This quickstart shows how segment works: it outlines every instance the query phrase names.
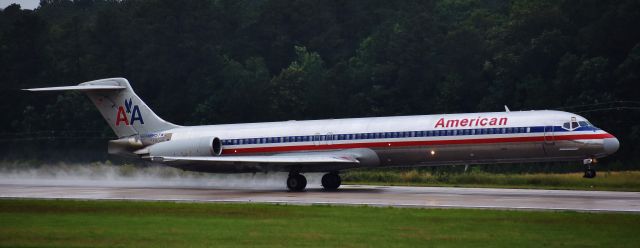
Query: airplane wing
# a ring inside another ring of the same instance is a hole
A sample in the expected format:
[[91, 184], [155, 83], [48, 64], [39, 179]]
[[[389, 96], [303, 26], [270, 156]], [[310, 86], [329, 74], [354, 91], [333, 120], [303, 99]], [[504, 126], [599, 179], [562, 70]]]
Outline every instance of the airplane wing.
[[193, 162], [203, 164], [230, 164], [241, 163], [248, 164], [252, 163], [271, 164], [304, 164], [327, 163], [352, 163], [356, 164], [360, 162], [353, 156], [343, 154], [337, 155], [326, 154], [308, 155], [277, 154], [279, 155], [265, 156], [222, 156], [214, 157], [194, 156], [190, 157], [170, 156], [159, 156], [151, 157], [151, 160], [155, 162], [163, 162], [167, 163], [174, 162]]
[[285, 153], [270, 155], [247, 155], [205, 156], [153, 156], [149, 157], [151, 161], [187, 170], [202, 171], [207, 171], [211, 172], [221, 170], [225, 168], [233, 168], [229, 170], [253, 169], [260, 170], [259, 168], [268, 168], [273, 171], [287, 171], [291, 168], [298, 168], [302, 172], [318, 172], [336, 170], [366, 166], [374, 166], [379, 165], [379, 159], [375, 152], [370, 149], [362, 148], [352, 149], [316, 152], [299, 152]]

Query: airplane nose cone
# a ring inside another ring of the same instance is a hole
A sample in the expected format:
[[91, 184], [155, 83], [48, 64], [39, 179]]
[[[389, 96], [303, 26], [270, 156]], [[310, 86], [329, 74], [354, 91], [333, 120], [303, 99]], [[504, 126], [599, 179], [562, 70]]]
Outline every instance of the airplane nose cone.
[[603, 148], [607, 155], [608, 154], [612, 154], [616, 152], [619, 148], [619, 143], [618, 139], [614, 137], [615, 138], [607, 138], [603, 140]]

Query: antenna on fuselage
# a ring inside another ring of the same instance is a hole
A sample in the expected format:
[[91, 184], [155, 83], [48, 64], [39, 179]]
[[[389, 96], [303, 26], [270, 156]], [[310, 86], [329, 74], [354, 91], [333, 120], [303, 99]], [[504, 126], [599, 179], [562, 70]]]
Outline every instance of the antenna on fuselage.
[[504, 105], [505, 111], [506, 112], [510, 112], [510, 109], [506, 106], [508, 105]]

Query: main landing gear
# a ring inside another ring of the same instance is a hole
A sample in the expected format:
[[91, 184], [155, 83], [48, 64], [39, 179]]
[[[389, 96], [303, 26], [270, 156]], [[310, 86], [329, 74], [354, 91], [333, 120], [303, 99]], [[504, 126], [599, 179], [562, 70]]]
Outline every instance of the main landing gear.
[[584, 178], [588, 178], [590, 179], [596, 177], [596, 171], [594, 167], [597, 162], [598, 161], [594, 158], [589, 158], [591, 159], [585, 159], [583, 162], [586, 167], [585, 170], [583, 177]]
[[341, 179], [338, 173], [336, 172], [332, 172], [324, 175], [321, 180], [322, 186], [323, 186], [325, 190], [331, 191], [336, 190], [341, 184]]
[[290, 191], [302, 191], [306, 188], [307, 182], [306, 178], [302, 175], [296, 172], [291, 172], [287, 180], [287, 186]]
[[[298, 192], [304, 190], [307, 184], [307, 180], [304, 176], [297, 172], [291, 172], [287, 179], [287, 188], [291, 191]], [[340, 187], [341, 183], [341, 178], [337, 172], [331, 172], [324, 175], [321, 180], [322, 185], [324, 189], [328, 191], [332, 191], [336, 190]]]

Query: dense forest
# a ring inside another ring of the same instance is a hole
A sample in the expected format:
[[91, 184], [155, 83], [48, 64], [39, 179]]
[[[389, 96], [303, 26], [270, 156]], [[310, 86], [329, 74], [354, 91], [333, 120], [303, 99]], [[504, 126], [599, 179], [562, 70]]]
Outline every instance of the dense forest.
[[323, 0], [183, 0], [43, 0], [35, 10], [24, 10], [18, 5], [11, 5], [0, 11], [0, 105], [2, 116], [0, 142], [3, 159], [93, 160], [106, 159], [106, 141], [115, 137], [87, 98], [80, 94], [34, 94], [23, 92], [21, 88], [66, 85], [107, 77], [126, 77], [137, 92], [163, 119], [184, 125], [374, 116], [428, 114], [503, 110], [506, 104], [512, 110], [555, 109], [578, 113], [621, 139], [621, 151], [603, 162], [620, 169], [640, 168], [640, 1], [636, 0], [605, 1], [599, 0], [437, 0], [433, 1]]

